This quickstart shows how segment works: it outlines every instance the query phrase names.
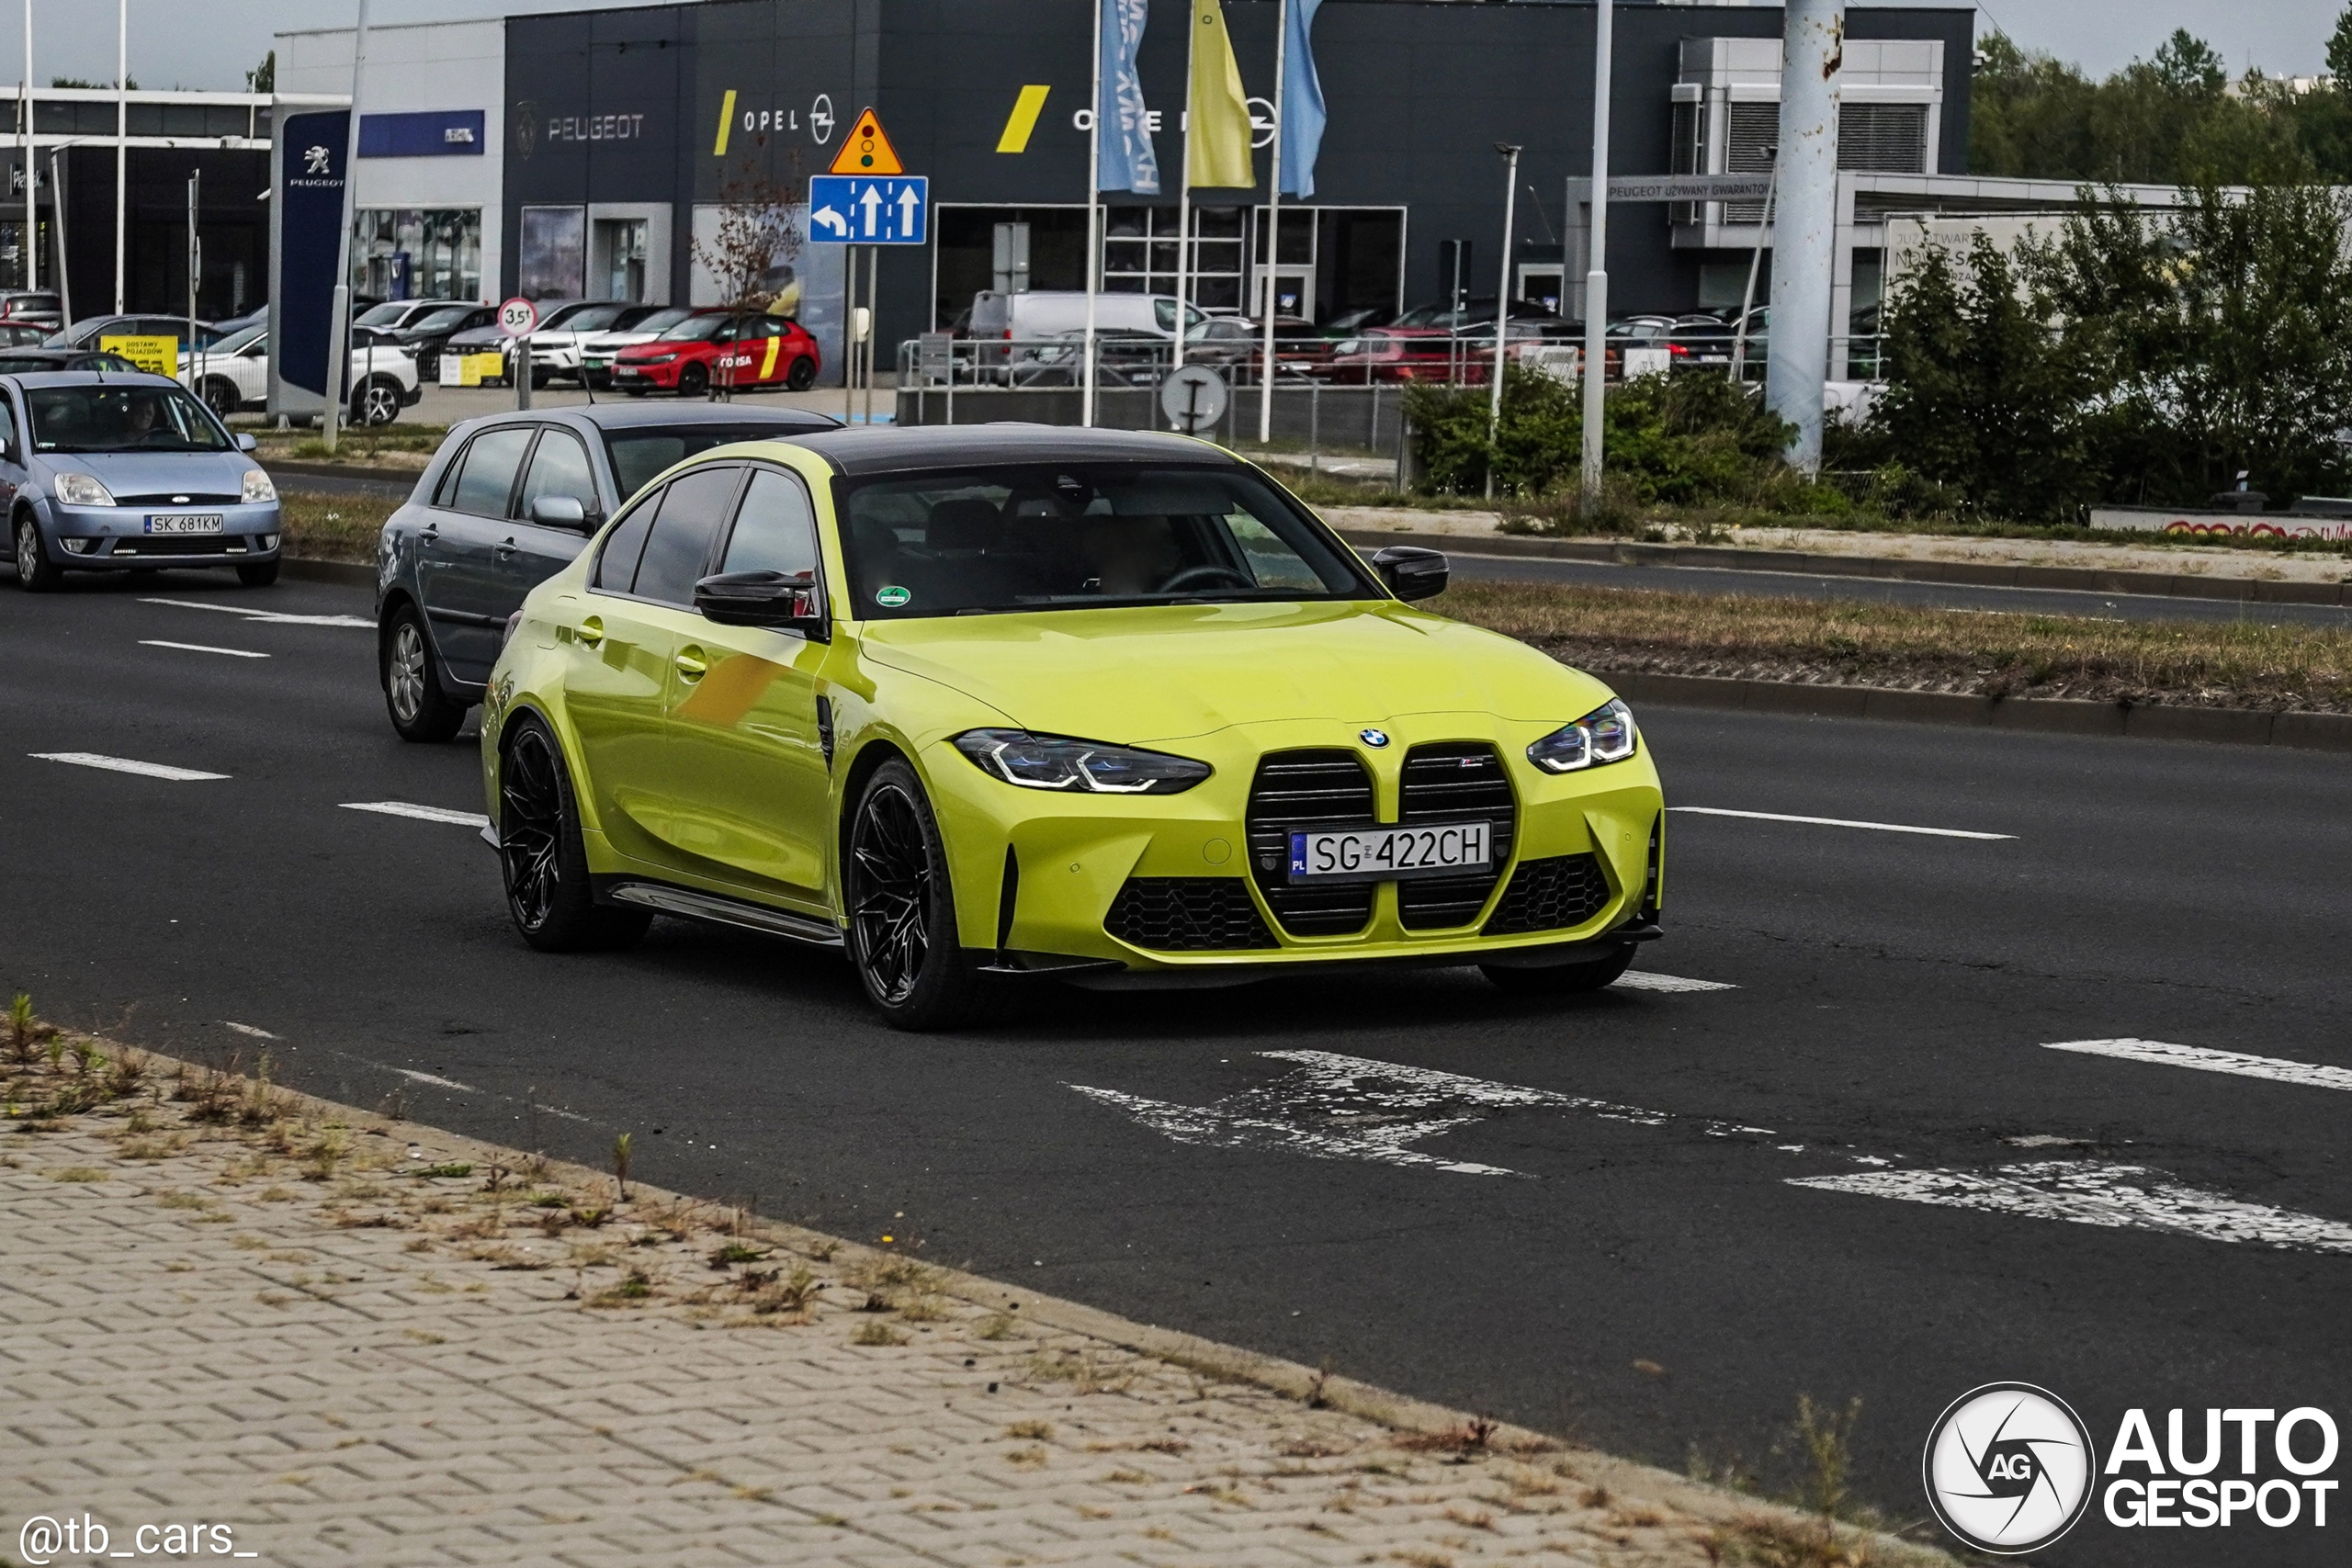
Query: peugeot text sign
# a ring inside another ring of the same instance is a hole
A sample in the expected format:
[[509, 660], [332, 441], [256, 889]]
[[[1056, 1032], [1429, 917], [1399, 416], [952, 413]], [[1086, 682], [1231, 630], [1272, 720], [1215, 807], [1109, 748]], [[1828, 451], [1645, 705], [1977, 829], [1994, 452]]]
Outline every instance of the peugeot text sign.
[[922, 244], [927, 241], [928, 182], [926, 176], [819, 175], [810, 177], [808, 238], [820, 243]]

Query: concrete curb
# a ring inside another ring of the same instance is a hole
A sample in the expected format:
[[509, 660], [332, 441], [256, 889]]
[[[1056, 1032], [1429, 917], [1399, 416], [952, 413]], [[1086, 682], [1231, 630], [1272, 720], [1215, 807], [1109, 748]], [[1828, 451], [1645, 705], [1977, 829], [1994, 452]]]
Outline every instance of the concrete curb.
[[2352, 751], [2352, 715], [2154, 704], [2132, 705], [2072, 699], [2002, 698], [1852, 685], [1804, 683], [1592, 669], [1591, 672], [1630, 701], [1789, 715], [1941, 724], [2048, 733], [2272, 746], [2342, 752]]
[[1340, 530], [1351, 543], [1370, 546], [1402, 544], [1489, 556], [1562, 559], [1610, 564], [1765, 571], [1804, 576], [1838, 576], [1983, 586], [2037, 588], [2254, 603], [2352, 604], [2352, 584], [2278, 581], [2260, 579], [2012, 564], [1930, 561], [1896, 558], [1826, 555], [1732, 547], [1543, 538], [1522, 536], [1479, 536]]
[[352, 586], [372, 586], [376, 581], [376, 567], [368, 563], [336, 562], [288, 557], [281, 559], [281, 577], [300, 581], [319, 581]]
[[[1306, 1404], [1311, 1402], [1402, 1432], [1436, 1436], [1467, 1432], [1481, 1416], [1174, 1329], [1163, 1328], [952, 1268], [934, 1264], [944, 1293], [992, 1309], [1017, 1308], [1023, 1320], [1086, 1337], [1224, 1381], [1250, 1384]], [[1815, 1516], [1512, 1425], [1490, 1422], [1483, 1444], [1496, 1453], [1572, 1452], [1581, 1478], [1623, 1495], [1655, 1497], [1715, 1525], [1766, 1515], [1800, 1527], [1815, 1523]], [[384, 1116], [273, 1084], [270, 1089], [307, 1115], [338, 1118], [346, 1126], [390, 1122], [426, 1134], [411, 1139], [485, 1167], [494, 1162], [512, 1171], [522, 1168], [531, 1155], [434, 1126]], [[816, 1247], [838, 1263], [910, 1257], [791, 1224], [752, 1215], [750, 1227], [756, 1235], [804, 1253]], [[1893, 1568], [1953, 1568], [1954, 1560], [1939, 1551], [1855, 1527], [1840, 1526], [1841, 1535], [1868, 1541]], [[560, 1179], [594, 1190], [612, 1179], [606, 1173], [569, 1161], [547, 1158], [546, 1168]], [[704, 1204], [723, 1207], [722, 1203], [631, 1180], [630, 1203]], [[216, 1070], [139, 1045], [139, 1054], [162, 1066]]]
[[345, 480], [383, 487], [387, 492], [406, 494], [413, 491], [424, 469], [410, 470], [371, 468], [356, 465], [288, 459], [284, 460], [264, 460], [264, 466], [271, 473]]

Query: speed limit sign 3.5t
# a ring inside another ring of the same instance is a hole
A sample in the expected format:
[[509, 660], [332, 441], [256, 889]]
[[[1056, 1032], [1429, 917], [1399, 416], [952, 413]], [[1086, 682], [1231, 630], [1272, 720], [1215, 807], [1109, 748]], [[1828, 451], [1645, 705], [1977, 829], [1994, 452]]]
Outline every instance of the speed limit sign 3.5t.
[[537, 321], [536, 307], [532, 300], [516, 296], [503, 301], [498, 311], [498, 324], [503, 333], [510, 338], [521, 337], [535, 330]]

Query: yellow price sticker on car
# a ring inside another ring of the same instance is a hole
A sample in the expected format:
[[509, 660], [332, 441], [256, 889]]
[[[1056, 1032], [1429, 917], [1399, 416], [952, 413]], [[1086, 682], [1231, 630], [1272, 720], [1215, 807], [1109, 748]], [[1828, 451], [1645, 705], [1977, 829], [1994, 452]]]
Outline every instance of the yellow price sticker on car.
[[118, 355], [141, 370], [168, 377], [178, 373], [179, 340], [173, 336], [107, 334], [100, 336], [99, 346], [102, 351]]

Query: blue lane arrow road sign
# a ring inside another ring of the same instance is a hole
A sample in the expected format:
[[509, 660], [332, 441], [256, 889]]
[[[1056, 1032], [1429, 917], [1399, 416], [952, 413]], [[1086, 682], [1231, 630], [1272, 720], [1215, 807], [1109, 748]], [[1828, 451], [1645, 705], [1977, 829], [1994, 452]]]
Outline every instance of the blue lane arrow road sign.
[[809, 239], [819, 243], [922, 244], [927, 241], [928, 181], [925, 176], [820, 175], [809, 179]]

